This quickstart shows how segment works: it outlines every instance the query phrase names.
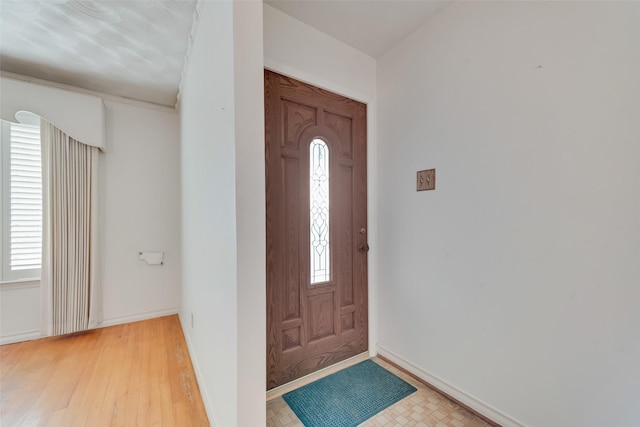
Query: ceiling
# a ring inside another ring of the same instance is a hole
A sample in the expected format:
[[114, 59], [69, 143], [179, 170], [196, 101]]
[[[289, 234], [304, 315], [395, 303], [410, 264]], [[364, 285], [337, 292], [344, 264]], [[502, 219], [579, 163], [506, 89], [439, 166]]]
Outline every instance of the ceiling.
[[264, 2], [301, 21], [375, 58], [385, 52], [452, 3], [454, 1], [414, 0], [264, 0]]
[[[0, 0], [0, 70], [118, 96], [169, 106], [175, 106], [189, 42], [196, 3], [203, 0]], [[390, 48], [411, 32], [449, 5], [452, 1], [406, 0], [265, 0], [266, 3], [330, 35], [375, 58]]]
[[115, 95], [171, 106], [175, 105], [193, 19], [196, 0], [167, 1], [59, 0], [1, 0], [0, 5], [0, 70]]

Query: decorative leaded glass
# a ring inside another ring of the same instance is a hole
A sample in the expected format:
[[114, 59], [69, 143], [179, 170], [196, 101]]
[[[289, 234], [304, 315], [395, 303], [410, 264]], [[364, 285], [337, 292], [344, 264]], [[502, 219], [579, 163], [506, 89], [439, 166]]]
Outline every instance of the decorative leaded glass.
[[329, 235], [329, 152], [327, 144], [322, 139], [314, 139], [310, 146], [310, 267], [312, 284], [330, 280], [330, 258]]

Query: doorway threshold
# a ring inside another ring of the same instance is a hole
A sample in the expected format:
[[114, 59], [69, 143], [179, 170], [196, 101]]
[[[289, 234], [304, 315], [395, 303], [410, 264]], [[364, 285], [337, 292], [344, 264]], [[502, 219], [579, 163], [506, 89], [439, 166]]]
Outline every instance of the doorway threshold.
[[357, 355], [302, 377], [267, 391], [266, 394], [266, 400], [267, 402], [291, 391], [311, 383], [322, 378], [366, 360], [369, 359], [369, 352], [367, 351]]

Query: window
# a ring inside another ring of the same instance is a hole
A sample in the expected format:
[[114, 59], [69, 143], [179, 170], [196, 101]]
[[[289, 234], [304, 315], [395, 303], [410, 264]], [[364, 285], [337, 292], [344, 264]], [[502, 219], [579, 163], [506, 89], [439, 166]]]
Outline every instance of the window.
[[1, 221], [0, 234], [2, 242], [0, 253], [2, 260], [0, 274], [0, 281], [12, 281], [26, 279], [38, 279], [40, 274], [42, 251], [42, 179], [39, 117], [30, 116], [28, 123], [13, 123], [2, 121], [1, 125], [0, 176], [0, 217]]
[[326, 143], [320, 139], [315, 139], [311, 142], [310, 150], [310, 256], [311, 284], [329, 281], [330, 275], [329, 217], [329, 149]]

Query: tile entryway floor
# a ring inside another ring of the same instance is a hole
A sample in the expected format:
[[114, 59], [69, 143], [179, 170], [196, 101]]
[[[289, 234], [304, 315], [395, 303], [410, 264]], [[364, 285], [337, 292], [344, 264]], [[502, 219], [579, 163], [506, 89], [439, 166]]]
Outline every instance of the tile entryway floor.
[[[426, 427], [486, 427], [490, 425], [485, 422], [450, 400], [379, 358], [372, 359], [388, 370], [417, 388], [416, 392], [391, 406], [360, 425], [364, 427], [397, 426]], [[302, 427], [303, 425], [286, 403], [281, 396], [267, 402], [267, 427]]]

